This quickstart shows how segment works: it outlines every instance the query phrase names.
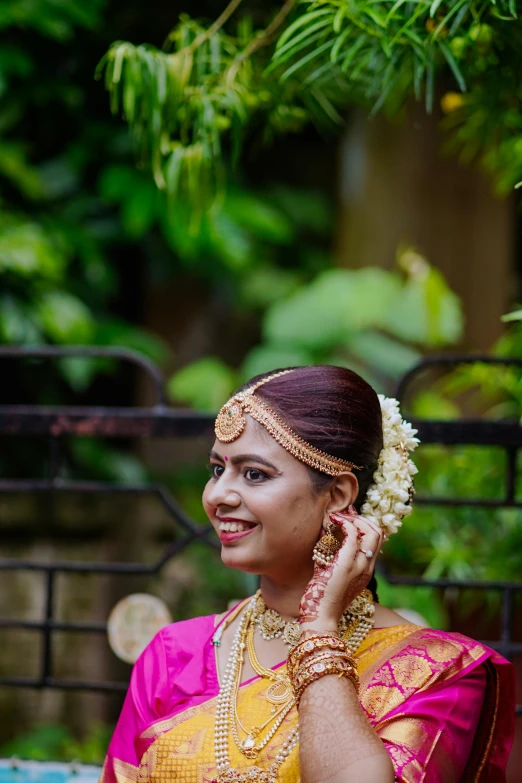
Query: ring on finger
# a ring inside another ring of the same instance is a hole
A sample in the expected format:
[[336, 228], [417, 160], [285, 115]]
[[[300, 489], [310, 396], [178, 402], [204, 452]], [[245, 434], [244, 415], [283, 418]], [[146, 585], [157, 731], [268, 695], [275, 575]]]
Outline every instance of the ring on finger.
[[365, 555], [367, 559], [372, 559], [372, 558], [374, 554], [373, 550], [369, 549], [366, 550], [361, 548], [359, 551]]

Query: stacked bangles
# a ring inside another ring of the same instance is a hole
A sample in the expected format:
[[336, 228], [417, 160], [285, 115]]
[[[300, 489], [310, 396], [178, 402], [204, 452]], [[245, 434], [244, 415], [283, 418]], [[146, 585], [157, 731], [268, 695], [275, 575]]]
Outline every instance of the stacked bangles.
[[331, 674], [349, 677], [358, 692], [359, 682], [356, 665], [344, 641], [334, 633], [317, 633], [298, 643], [288, 656], [287, 671], [293, 687], [297, 706], [304, 691], [308, 685], [324, 676]]

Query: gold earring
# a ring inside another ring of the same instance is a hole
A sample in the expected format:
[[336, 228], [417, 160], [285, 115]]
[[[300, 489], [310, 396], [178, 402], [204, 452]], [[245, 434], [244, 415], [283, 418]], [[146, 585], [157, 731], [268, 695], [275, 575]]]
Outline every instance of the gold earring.
[[326, 532], [318, 541], [314, 548], [312, 558], [317, 565], [325, 567], [330, 565], [333, 561], [334, 557], [341, 547], [341, 545], [332, 532], [334, 527], [330, 521], [327, 521], [324, 526]]

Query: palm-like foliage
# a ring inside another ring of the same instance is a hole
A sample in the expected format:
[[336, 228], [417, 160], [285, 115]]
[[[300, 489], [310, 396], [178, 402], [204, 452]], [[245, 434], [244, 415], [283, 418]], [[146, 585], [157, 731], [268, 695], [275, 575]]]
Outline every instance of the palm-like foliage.
[[[248, 12], [248, 3], [232, 0], [215, 23], [208, 28], [184, 15], [168, 37], [163, 50], [121, 42], [113, 45], [102, 62], [114, 112], [121, 109], [130, 126], [142, 159], [150, 163], [157, 186], [169, 193], [172, 204], [181, 196], [199, 209], [215, 202], [224, 179], [224, 159], [237, 157], [246, 134], [254, 131], [266, 135], [291, 131], [306, 121], [338, 123], [346, 106], [357, 104], [394, 111], [411, 95], [424, 100], [429, 112], [434, 106], [438, 74], [451, 73], [456, 91], [444, 107], [454, 115], [451, 120], [457, 142], [470, 154], [485, 147], [490, 167], [501, 174], [501, 184], [509, 187], [522, 177], [522, 154], [517, 155], [514, 165], [512, 144], [507, 152], [499, 147], [506, 137], [522, 136], [522, 108], [520, 92], [520, 4], [513, 0], [300, 0], [289, 0], [268, 16], [266, 29], [257, 31]], [[514, 88], [508, 92], [498, 89], [498, 73]], [[509, 110], [511, 117], [503, 127], [502, 116]], [[224, 33], [225, 23], [233, 32]]]
[[251, 57], [248, 52], [258, 42], [251, 21], [244, 17], [238, 25], [235, 36], [225, 34], [222, 29], [207, 29], [185, 15], [166, 40], [163, 50], [121, 42], [113, 45], [100, 65], [105, 71], [106, 84], [111, 93], [113, 111], [121, 109], [130, 126], [141, 160], [150, 162], [156, 184], [174, 200], [180, 197], [188, 198], [192, 203], [208, 205], [221, 193], [224, 174], [223, 160], [227, 153], [234, 159], [238, 155], [246, 129], [257, 114], [264, 119], [260, 125], [263, 133], [287, 131], [301, 125], [306, 119], [305, 113], [287, 99], [293, 89], [280, 84], [275, 77], [265, 77], [266, 56]]

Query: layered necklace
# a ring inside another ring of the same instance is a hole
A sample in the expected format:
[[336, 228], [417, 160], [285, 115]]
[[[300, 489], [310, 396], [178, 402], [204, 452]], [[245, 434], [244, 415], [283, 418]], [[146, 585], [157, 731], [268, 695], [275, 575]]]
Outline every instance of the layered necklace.
[[[341, 618], [338, 628], [340, 634], [352, 654], [356, 651], [373, 626], [373, 616], [375, 612], [375, 608], [371, 591], [365, 589], [352, 602]], [[272, 609], [267, 608], [260, 590], [254, 595], [254, 622], [258, 627], [262, 637], [266, 640], [282, 637], [291, 650], [298, 643], [301, 632], [300, 626], [297, 620], [286, 621], [279, 613]]]
[[[255, 760], [261, 751], [266, 747], [295, 705], [293, 690], [288, 677], [261, 665], [255, 651], [255, 634], [256, 628], [265, 639], [283, 638], [291, 650], [298, 643], [301, 631], [297, 620], [285, 621], [278, 612], [266, 607], [259, 589], [248, 604], [235, 633], [229, 658], [217, 700], [214, 743], [217, 777], [212, 783], [276, 783], [278, 770], [297, 744], [299, 736], [298, 724], [288, 734], [267, 770], [256, 765], [234, 770], [231, 764], [229, 754], [229, 740], [233, 741], [240, 752], [248, 759]], [[263, 696], [270, 705], [270, 717], [260, 725], [249, 728], [245, 727], [238, 713], [238, 697], [246, 651], [252, 668], [261, 677], [272, 682]], [[354, 653], [373, 626], [373, 616], [375, 609], [371, 592], [365, 589], [352, 603], [341, 619], [339, 626], [339, 631], [350, 652]], [[226, 620], [216, 632], [213, 638], [213, 644], [219, 647]]]

